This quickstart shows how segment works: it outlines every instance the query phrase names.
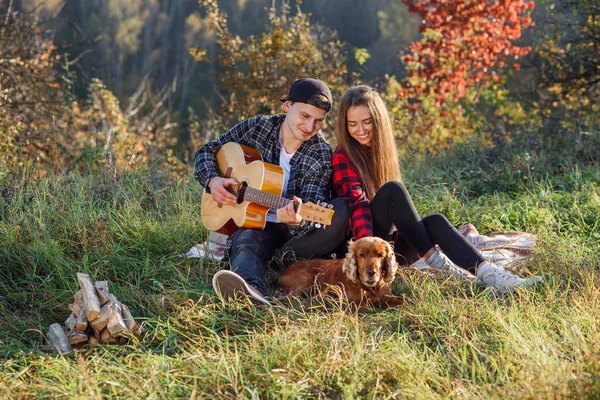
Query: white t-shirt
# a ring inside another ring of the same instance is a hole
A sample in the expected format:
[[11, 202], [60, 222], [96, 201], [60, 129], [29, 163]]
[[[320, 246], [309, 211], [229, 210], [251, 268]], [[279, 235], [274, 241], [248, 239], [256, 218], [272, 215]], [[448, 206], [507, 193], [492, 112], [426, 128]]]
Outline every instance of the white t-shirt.
[[[287, 187], [289, 180], [291, 168], [290, 163], [291, 159], [295, 153], [287, 153], [282, 143], [281, 137], [279, 138], [281, 150], [279, 160], [279, 166], [283, 169], [284, 179], [281, 197], [285, 197], [287, 192]], [[266, 222], [279, 222], [278, 218], [277, 220], [276, 210], [272, 209], [267, 213]]]

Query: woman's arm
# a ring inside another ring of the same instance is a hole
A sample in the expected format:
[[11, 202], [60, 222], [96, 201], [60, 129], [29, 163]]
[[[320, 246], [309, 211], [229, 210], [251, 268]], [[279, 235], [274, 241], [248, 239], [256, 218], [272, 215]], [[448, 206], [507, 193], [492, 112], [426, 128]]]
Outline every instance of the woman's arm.
[[373, 220], [369, 201], [366, 197], [361, 184], [358, 173], [353, 165], [344, 153], [338, 148], [333, 154], [332, 164], [333, 168], [333, 184], [338, 197], [346, 198], [351, 209], [351, 228], [355, 239], [373, 235]]

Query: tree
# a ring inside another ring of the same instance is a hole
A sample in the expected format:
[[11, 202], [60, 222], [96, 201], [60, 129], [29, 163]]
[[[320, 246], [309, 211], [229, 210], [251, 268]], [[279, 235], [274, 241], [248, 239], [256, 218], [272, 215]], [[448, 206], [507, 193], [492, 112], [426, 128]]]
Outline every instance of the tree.
[[[116, 97], [98, 79], [91, 82], [88, 100], [69, 100], [68, 93], [63, 84], [67, 77], [59, 73], [56, 66], [61, 59], [55, 52], [56, 48], [53, 42], [48, 38], [34, 15], [13, 12], [0, 16], [0, 76], [0, 174], [15, 170], [27, 161], [32, 161], [38, 166], [36, 173], [42, 173], [51, 168], [57, 169], [81, 165], [105, 168], [110, 167], [111, 171], [131, 170], [150, 163], [161, 162], [164, 167], [181, 177], [186, 168], [175, 158], [172, 148], [177, 144], [171, 132], [175, 125], [170, 120], [171, 114], [163, 109], [171, 87], [169, 85], [156, 95], [147, 79], [135, 94], [131, 97], [127, 108], [122, 109]], [[149, 112], [142, 112], [145, 107]]]
[[[329, 85], [335, 99], [345, 90], [344, 79], [347, 74], [345, 48], [333, 33], [319, 26], [310, 26], [309, 15], [302, 13], [298, 7], [296, 15], [291, 15], [290, 8], [284, 4], [278, 14], [275, 9], [271, 9], [269, 15], [269, 24], [265, 33], [244, 39], [231, 33], [227, 26], [227, 15], [219, 10], [216, 0], [203, 0], [201, 4], [206, 8], [211, 26], [214, 30], [221, 52], [216, 59], [222, 68], [220, 79], [225, 93], [222, 106], [221, 130], [242, 120], [258, 114], [269, 114], [281, 110], [280, 98], [285, 96], [293, 81], [301, 77], [318, 77]], [[198, 61], [205, 60], [206, 52], [192, 49], [193, 53]]]
[[540, 86], [542, 94], [539, 104], [541, 113], [546, 119], [556, 123], [561, 127], [567, 127], [576, 124], [580, 130], [597, 129], [600, 124], [600, 47], [600, 6], [597, 1], [585, 0], [564, 0], [547, 5], [548, 10], [545, 28], [541, 33], [541, 39], [537, 47], [537, 56], [534, 61], [540, 72]]
[[420, 30], [424, 38], [410, 43], [410, 53], [400, 55], [406, 65], [407, 77], [398, 85], [392, 80], [388, 86], [398, 86], [395, 96], [388, 92], [387, 97], [392, 101], [392, 108], [404, 110], [398, 119], [399, 131], [404, 132], [403, 140], [409, 145], [419, 148], [433, 149], [447, 146], [455, 137], [469, 135], [472, 125], [481, 122], [481, 116], [471, 111], [484, 90], [499, 82], [501, 78], [496, 70], [505, 66], [510, 60], [514, 60], [513, 68], [519, 70], [518, 59], [532, 51], [529, 47], [516, 46], [514, 42], [521, 36], [522, 30], [532, 24], [530, 12], [534, 7], [533, 1], [513, 0], [403, 0], [411, 12], [418, 14], [422, 19]]
[[45, 33], [34, 15], [12, 12], [8, 10], [6, 14], [0, 14], [1, 23], [0, 36], [0, 174], [20, 162], [19, 152], [25, 158], [30, 158], [37, 162], [53, 162], [61, 158], [60, 144], [63, 140], [66, 123], [65, 116], [64, 91], [61, 86], [59, 76], [55, 69], [55, 65], [61, 58], [56, 55], [54, 43], [45, 37]]
[[[512, 0], [458, 0], [454, 1], [434, 0], [403, 0], [409, 7], [409, 11], [417, 13], [423, 18], [420, 30], [424, 36], [422, 40], [411, 43], [410, 54], [403, 57], [408, 66], [409, 78], [406, 82], [405, 96], [416, 96], [432, 89], [435, 93], [435, 101], [438, 105], [450, 99], [460, 99], [468, 95], [468, 88], [486, 87], [498, 81], [498, 76], [494, 70], [495, 67], [503, 68], [508, 58], [518, 59], [531, 51], [530, 47], [515, 46], [513, 42], [520, 38], [522, 29], [529, 27], [532, 23], [528, 10], [533, 10], [534, 1]], [[512, 66], [518, 70], [520, 65], [516, 63]]]

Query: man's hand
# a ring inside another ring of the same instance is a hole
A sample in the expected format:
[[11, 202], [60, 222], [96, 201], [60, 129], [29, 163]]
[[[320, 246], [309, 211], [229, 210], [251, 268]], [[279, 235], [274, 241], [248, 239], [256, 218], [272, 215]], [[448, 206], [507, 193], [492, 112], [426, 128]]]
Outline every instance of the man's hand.
[[236, 196], [226, 189], [232, 186], [238, 185], [238, 181], [232, 178], [214, 177], [209, 181], [208, 185], [210, 189], [212, 198], [215, 202], [220, 203], [227, 205], [236, 205]]
[[285, 207], [281, 208], [277, 210], [277, 217], [280, 222], [289, 225], [294, 225], [298, 224], [302, 222], [302, 217], [296, 213], [296, 209], [295, 205], [296, 203], [299, 207], [302, 203], [301, 199], [300, 199], [295, 196], [294, 195], [294, 199]]

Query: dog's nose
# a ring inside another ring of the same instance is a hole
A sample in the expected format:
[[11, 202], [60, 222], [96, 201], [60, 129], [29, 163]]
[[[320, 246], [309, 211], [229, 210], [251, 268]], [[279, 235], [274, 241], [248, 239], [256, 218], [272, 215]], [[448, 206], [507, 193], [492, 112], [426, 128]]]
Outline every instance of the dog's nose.
[[376, 271], [374, 269], [371, 269], [367, 270], [367, 273], [369, 277], [373, 277], [374, 276]]

